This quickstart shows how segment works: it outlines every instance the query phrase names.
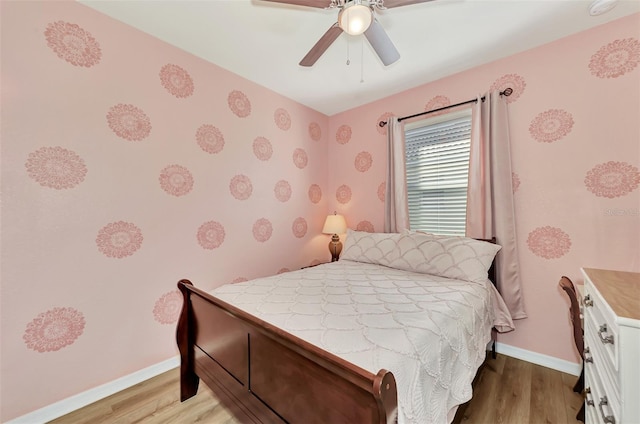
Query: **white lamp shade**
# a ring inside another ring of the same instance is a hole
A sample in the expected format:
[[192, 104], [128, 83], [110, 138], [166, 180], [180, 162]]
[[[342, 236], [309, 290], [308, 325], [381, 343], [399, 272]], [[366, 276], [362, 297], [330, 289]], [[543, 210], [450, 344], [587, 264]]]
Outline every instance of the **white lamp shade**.
[[339, 26], [347, 33], [351, 35], [358, 35], [364, 33], [369, 27], [372, 21], [372, 14], [371, 10], [367, 5], [361, 4], [357, 1], [352, 4], [344, 7], [340, 12], [338, 18]]
[[342, 215], [335, 214], [331, 215], [328, 215], [325, 221], [322, 231], [325, 234], [342, 234], [346, 232], [347, 228], [345, 219]]

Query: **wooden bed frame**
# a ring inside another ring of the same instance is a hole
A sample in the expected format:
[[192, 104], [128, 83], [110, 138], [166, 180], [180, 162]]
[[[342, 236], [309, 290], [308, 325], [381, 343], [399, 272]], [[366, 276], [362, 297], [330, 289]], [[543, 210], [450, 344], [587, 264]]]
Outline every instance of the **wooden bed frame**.
[[180, 280], [177, 286], [185, 297], [177, 328], [177, 341], [181, 357], [181, 402], [196, 394], [200, 378], [218, 396], [223, 404], [232, 411], [238, 420], [249, 423], [395, 423], [397, 416], [397, 397], [395, 377], [385, 369], [373, 374], [259, 319], [195, 287], [187, 280]]
[[[195, 287], [189, 280], [184, 279], [177, 282], [184, 300], [177, 327], [177, 342], [181, 357], [181, 402], [196, 394], [200, 378], [216, 394], [224, 405], [232, 411], [238, 420], [249, 423], [373, 423], [397, 423], [397, 391], [395, 378], [391, 372], [383, 369], [374, 374], [302, 340]], [[495, 260], [488, 272], [488, 278], [496, 285]], [[495, 360], [495, 330], [492, 330], [492, 356]], [[495, 239], [480, 240], [495, 243]]]

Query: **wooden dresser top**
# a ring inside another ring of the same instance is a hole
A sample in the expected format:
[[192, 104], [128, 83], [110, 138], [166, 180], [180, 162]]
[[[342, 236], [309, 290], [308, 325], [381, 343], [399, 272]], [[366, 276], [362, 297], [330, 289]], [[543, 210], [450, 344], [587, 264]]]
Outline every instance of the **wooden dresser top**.
[[585, 273], [593, 284], [608, 303], [615, 314], [619, 317], [624, 317], [637, 320], [640, 320], [640, 273], [597, 269], [589, 268], [583, 268]]

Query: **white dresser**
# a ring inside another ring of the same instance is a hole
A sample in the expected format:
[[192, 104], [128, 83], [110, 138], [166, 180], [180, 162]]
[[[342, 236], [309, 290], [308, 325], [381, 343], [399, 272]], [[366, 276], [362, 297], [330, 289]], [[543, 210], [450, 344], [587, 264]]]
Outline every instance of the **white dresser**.
[[586, 396], [585, 423], [590, 424], [600, 423], [621, 424], [640, 424], [640, 273], [583, 268], [582, 272], [585, 278], [583, 303], [584, 327], [585, 388]]

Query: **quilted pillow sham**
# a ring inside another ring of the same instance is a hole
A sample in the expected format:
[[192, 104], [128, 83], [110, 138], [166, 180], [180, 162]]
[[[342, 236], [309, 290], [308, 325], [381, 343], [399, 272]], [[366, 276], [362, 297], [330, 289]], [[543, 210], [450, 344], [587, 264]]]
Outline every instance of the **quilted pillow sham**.
[[340, 259], [366, 263], [381, 264], [395, 259], [399, 254], [397, 245], [401, 234], [397, 233], [373, 233], [357, 231], [348, 229], [342, 254]]
[[478, 283], [484, 283], [488, 277], [488, 271], [497, 252], [502, 248], [498, 245], [465, 237], [444, 236], [418, 232], [394, 233], [370, 233], [348, 230], [342, 259], [347, 260], [377, 264], [403, 270], [439, 276]]

